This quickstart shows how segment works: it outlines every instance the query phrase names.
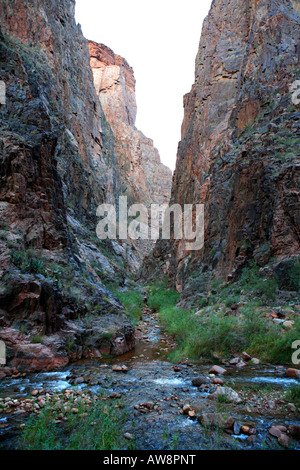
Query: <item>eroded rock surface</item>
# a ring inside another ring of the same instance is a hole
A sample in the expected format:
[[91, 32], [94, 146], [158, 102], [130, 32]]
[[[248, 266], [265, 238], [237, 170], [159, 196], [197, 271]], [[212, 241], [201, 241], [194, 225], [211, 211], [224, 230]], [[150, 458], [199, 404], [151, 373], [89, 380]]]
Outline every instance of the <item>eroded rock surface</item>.
[[288, 280], [277, 274], [279, 263], [285, 273], [299, 254], [300, 244], [299, 167], [299, 106], [292, 98], [291, 86], [299, 77], [299, 40], [300, 24], [298, 2], [271, 0], [266, 1], [248, 0], [215, 0], [204, 23], [196, 61], [195, 82], [190, 92], [184, 98], [184, 117], [172, 190], [172, 201], [181, 204], [194, 203], [205, 204], [205, 242], [202, 251], [188, 252], [181, 240], [170, 244], [160, 243], [148, 261], [148, 274], [153, 271], [155, 276], [163, 270], [169, 273], [178, 290], [187, 289], [191, 275], [199, 277], [198, 287], [205, 288], [213, 277], [233, 280], [252, 259], [261, 267], [273, 263], [270, 268], [284, 288], [290, 288]]
[[161, 163], [158, 151], [154, 146], [152, 140], [144, 136], [142, 132], [136, 129], [135, 124], [137, 108], [135, 93], [135, 84], [134, 71], [124, 59], [105, 46], [89, 40], [89, 48], [96, 92], [99, 97], [105, 116], [111, 127], [116, 139], [115, 149], [119, 170], [125, 187], [129, 205], [138, 202], [148, 205], [152, 203], [164, 204], [169, 202], [172, 178], [172, 171]]
[[[74, 18], [75, 1], [67, 0], [58, 3], [52, 0], [3, 1], [0, 6], [0, 48], [1, 64], [0, 79], [6, 83], [6, 105], [1, 105], [0, 172], [0, 212], [1, 216], [0, 239], [1, 316], [8, 346], [8, 366], [26, 368], [24, 360], [36, 356], [32, 366], [35, 370], [48, 369], [76, 357], [84, 357], [102, 352], [120, 354], [134, 346], [134, 329], [124, 312], [123, 307], [105, 286], [106, 281], [126, 284], [127, 273], [134, 273], [140, 263], [130, 243], [100, 242], [96, 236], [96, 207], [103, 202], [115, 203], [126, 189], [120, 176], [115, 149], [116, 139], [103, 111], [94, 87], [88, 44]], [[91, 316], [88, 327], [81, 323], [87, 316]], [[40, 343], [32, 344], [33, 337], [40, 337]], [[75, 333], [71, 327], [69, 321], [75, 322]]]

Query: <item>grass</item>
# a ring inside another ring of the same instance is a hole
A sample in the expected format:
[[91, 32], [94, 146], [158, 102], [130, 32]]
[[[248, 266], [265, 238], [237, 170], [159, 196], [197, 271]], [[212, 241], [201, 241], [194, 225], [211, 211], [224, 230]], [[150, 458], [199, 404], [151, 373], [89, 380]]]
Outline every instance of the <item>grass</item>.
[[110, 288], [111, 292], [116, 296], [125, 307], [125, 311], [132, 321], [134, 325], [137, 325], [142, 316], [142, 309], [144, 305], [144, 299], [142, 294], [139, 290], [135, 289], [130, 289], [121, 291], [116, 288]]
[[11, 252], [11, 260], [14, 265], [23, 273], [38, 274], [44, 274], [44, 263], [41, 257], [35, 256], [34, 252], [30, 250], [26, 251], [20, 250]]
[[30, 341], [33, 345], [34, 344], [42, 343], [43, 339], [43, 335], [36, 335], [32, 337], [31, 337]]
[[294, 329], [285, 331], [262, 316], [256, 309], [256, 305], [252, 303], [243, 308], [239, 317], [233, 316], [224, 316], [224, 311], [206, 310], [200, 315], [194, 311], [181, 309], [174, 307], [164, 307], [159, 312], [159, 318], [165, 326], [168, 333], [175, 336], [179, 347], [172, 353], [171, 360], [181, 360], [187, 358], [198, 359], [202, 357], [209, 358], [215, 353], [224, 356], [236, 355], [245, 350], [250, 354], [263, 360], [275, 363], [290, 362], [292, 353], [291, 344], [299, 337], [300, 325], [300, 318], [295, 321]]
[[[178, 346], [170, 355], [170, 359], [175, 362], [187, 359], [211, 358], [216, 354], [222, 357], [228, 357], [239, 354], [245, 350], [254, 357], [258, 357], [262, 361], [276, 363], [291, 362], [293, 342], [300, 338], [300, 318], [295, 316], [292, 330], [284, 330], [281, 326], [274, 323], [263, 315], [269, 310], [265, 306], [271, 304], [273, 307], [277, 291], [277, 280], [262, 278], [255, 263], [243, 272], [240, 280], [234, 284], [228, 285], [214, 283], [214, 294], [209, 294], [206, 302], [200, 299], [200, 309], [186, 309], [175, 306], [179, 299], [179, 294], [164, 287], [151, 286], [148, 302], [148, 306], [158, 312], [160, 321], [165, 327], [167, 332], [176, 338]], [[238, 304], [238, 311], [227, 311], [234, 303]]]
[[88, 408], [82, 403], [76, 403], [77, 413], [69, 411], [64, 414], [64, 421], [57, 422], [59, 411], [55, 409], [52, 404], [47, 404], [38, 416], [34, 416], [30, 417], [17, 442], [17, 448], [20, 450], [117, 450], [128, 446], [123, 437], [123, 432], [122, 428], [125, 421], [126, 416], [123, 410], [117, 409], [114, 404], [105, 404], [105, 402], [98, 401]]
[[242, 273], [241, 278], [239, 282], [242, 288], [246, 289], [250, 293], [256, 293], [260, 294], [267, 300], [275, 300], [278, 288], [278, 283], [276, 279], [272, 278], [265, 278], [260, 275], [258, 266], [254, 263], [252, 263], [249, 268], [244, 269]]
[[297, 408], [300, 408], [300, 385], [296, 384], [294, 385], [292, 385], [285, 395], [285, 399], [289, 402], [290, 402], [294, 403]]
[[229, 398], [225, 395], [218, 395], [217, 398], [217, 402], [219, 403], [223, 403], [227, 404], [230, 403], [230, 402]]
[[149, 287], [148, 292], [148, 296], [147, 305], [153, 310], [158, 312], [162, 309], [166, 307], [171, 307], [175, 306], [178, 301], [181, 295], [175, 291], [171, 289], [167, 289], [165, 283], [158, 285], [153, 285]]

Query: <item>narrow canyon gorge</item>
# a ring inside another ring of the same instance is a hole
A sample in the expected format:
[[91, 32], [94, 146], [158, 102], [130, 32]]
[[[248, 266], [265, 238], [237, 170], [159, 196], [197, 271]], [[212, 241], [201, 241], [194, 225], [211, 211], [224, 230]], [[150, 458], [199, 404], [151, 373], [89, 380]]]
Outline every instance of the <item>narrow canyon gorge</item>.
[[[124, 407], [129, 415], [120, 426], [124, 439], [115, 444], [124, 449], [226, 449], [300, 449], [300, 367], [296, 349], [300, 344], [300, 108], [300, 0], [213, 0], [203, 26], [195, 66], [195, 82], [183, 99], [184, 115], [174, 174], [163, 164], [151, 138], [135, 127], [137, 108], [134, 71], [127, 61], [108, 46], [85, 38], [75, 19], [75, 0], [0, 0], [0, 82], [5, 84], [5, 101], [0, 104], [0, 311], [0, 356], [0, 448], [16, 449], [29, 419], [41, 417], [56, 401], [55, 424], [63, 427], [68, 412], [79, 416], [78, 399], [88, 416], [90, 405], [107, 400], [115, 403], [120, 415]], [[120, 197], [127, 197], [128, 205], [143, 204], [149, 211], [152, 205], [204, 205], [204, 246], [192, 251], [184, 239], [100, 239], [97, 235], [97, 208], [102, 204], [119, 205]]]

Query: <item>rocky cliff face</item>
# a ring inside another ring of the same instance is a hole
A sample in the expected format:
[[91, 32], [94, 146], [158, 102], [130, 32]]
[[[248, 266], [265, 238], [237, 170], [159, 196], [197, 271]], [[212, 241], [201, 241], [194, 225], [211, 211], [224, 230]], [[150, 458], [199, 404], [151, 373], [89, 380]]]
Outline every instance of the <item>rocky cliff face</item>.
[[209, 14], [204, 23], [196, 61], [195, 82], [190, 93], [184, 97], [184, 108], [185, 112], [172, 191], [172, 202], [205, 204], [205, 244], [202, 250], [195, 252], [186, 252], [181, 242], [158, 244], [154, 253], [148, 260], [148, 272], [164, 270], [169, 273], [178, 290], [185, 290], [188, 297], [192, 283], [196, 290], [206, 289], [213, 277], [233, 280], [252, 259], [260, 266], [269, 266], [284, 284], [286, 278], [283, 274], [290, 266], [295, 256], [299, 255], [300, 242], [299, 143], [299, 106], [292, 101], [291, 85], [299, 78], [299, 35], [300, 31], [299, 2], [286, 0], [214, 0]]
[[153, 145], [153, 141], [145, 136], [135, 128], [135, 122], [137, 110], [135, 92], [135, 80], [133, 70], [123, 58], [104, 45], [89, 41], [89, 48], [96, 92], [99, 97], [105, 116], [110, 125], [116, 140], [115, 151], [120, 175], [122, 179], [123, 195], [127, 195], [129, 205], [138, 202], [148, 205], [152, 203], [168, 203], [170, 198], [172, 177], [172, 171], [162, 164], [157, 150]]
[[[136, 271], [138, 260], [128, 243], [98, 241], [96, 235], [96, 207], [103, 202], [115, 203], [120, 195], [126, 193], [129, 179], [137, 177], [136, 187], [132, 182], [128, 191], [136, 202], [140, 187], [139, 176], [147, 165], [152, 169], [160, 164], [154, 149], [148, 150], [155, 163], [145, 163], [130, 154], [134, 145], [123, 154], [118, 150], [122, 130], [116, 135], [108, 119], [110, 102], [106, 107], [107, 119], [94, 88], [88, 45], [74, 19], [74, 0], [31, 0], [26, 2], [1, 0], [0, 17], [0, 52], [1, 60], [0, 79], [6, 83], [6, 104], [0, 107], [1, 132], [0, 141], [0, 206], [1, 220], [0, 243], [0, 339], [6, 342], [9, 366], [24, 370], [43, 370], [63, 365], [71, 359], [106, 354], [121, 354], [134, 346], [134, 328], [124, 313], [124, 309], [102, 282], [106, 280], [125, 284], [129, 282], [125, 273]], [[121, 117], [128, 120], [128, 127], [133, 126], [135, 112], [134, 83], [132, 71], [123, 66], [127, 87], [128, 115]], [[151, 147], [150, 141], [141, 135], [138, 146]], [[130, 148], [128, 133], [124, 124], [124, 140]]]

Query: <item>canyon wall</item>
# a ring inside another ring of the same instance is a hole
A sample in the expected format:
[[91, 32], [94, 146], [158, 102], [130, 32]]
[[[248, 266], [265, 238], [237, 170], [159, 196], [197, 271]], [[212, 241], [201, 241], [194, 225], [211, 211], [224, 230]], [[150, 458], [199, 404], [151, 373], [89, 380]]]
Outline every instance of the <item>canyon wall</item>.
[[[121, 184], [121, 194], [127, 197], [128, 206], [137, 203], [141, 203], [149, 209], [151, 204], [168, 204], [171, 195], [172, 173], [170, 169], [161, 163], [158, 151], [154, 146], [152, 140], [147, 137], [135, 127], [137, 108], [136, 101], [134, 72], [125, 59], [116, 54], [109, 47], [89, 40], [89, 47], [91, 59], [90, 64], [93, 71], [95, 88], [104, 113], [113, 133], [115, 140], [115, 152]], [[135, 253], [140, 262], [154, 247], [154, 241], [138, 239], [131, 242], [135, 249]]]
[[190, 92], [184, 98], [184, 119], [182, 125], [182, 137], [178, 148], [177, 161], [173, 184], [171, 201], [181, 204], [205, 204], [205, 241], [203, 249], [195, 252], [186, 251], [182, 241], [160, 241], [144, 266], [143, 275], [166, 273], [179, 291], [183, 290], [186, 297], [209, 287], [212, 278], [234, 280], [252, 260], [262, 267], [267, 266], [278, 278], [283, 287], [289, 288], [286, 272], [299, 254], [300, 242], [299, 152], [300, 148], [299, 103], [292, 98], [291, 86], [299, 77], [300, 30], [299, 1], [281, 0], [213, 0], [209, 14], [204, 22], [195, 67], [195, 82]]
[[[131, 168], [130, 179], [143, 173], [145, 164], [130, 153], [131, 148], [121, 157], [118, 151], [121, 130], [117, 137], [102, 108], [94, 86], [88, 44], [74, 18], [75, 0], [36, 0], [22, 1], [0, 0], [0, 80], [6, 84], [6, 103], [0, 106], [0, 213], [1, 217], [0, 238], [0, 339], [6, 343], [8, 372], [13, 368], [27, 371], [51, 369], [65, 364], [70, 360], [107, 354], [121, 354], [135, 346], [134, 327], [126, 315], [123, 307], [105, 285], [112, 283], [126, 287], [139, 265], [139, 259], [131, 242], [101, 241], [96, 237], [96, 207], [103, 202], [116, 203], [120, 195], [126, 194], [128, 179], [121, 170], [127, 165]], [[155, 171], [161, 164], [155, 150], [151, 148], [148, 165]], [[150, 140], [141, 137], [138, 146], [151, 147]], [[128, 99], [133, 101], [132, 112], [135, 108], [134, 89]], [[132, 181], [129, 192], [136, 203]], [[128, 120], [133, 126], [133, 116]], [[129, 80], [134, 80], [131, 71]]]
[[123, 58], [104, 45], [89, 41], [89, 47], [91, 58], [91, 67], [93, 71], [96, 91], [106, 118], [110, 125], [116, 140], [115, 151], [124, 189], [123, 194], [127, 195], [129, 204], [140, 202], [148, 206], [152, 203], [164, 204], [169, 202], [171, 190], [172, 176], [171, 170], [161, 163], [157, 149], [153, 145], [153, 141], [144, 136], [142, 132], [136, 129], [135, 124], [137, 109], [135, 91], [135, 80], [133, 70]]

